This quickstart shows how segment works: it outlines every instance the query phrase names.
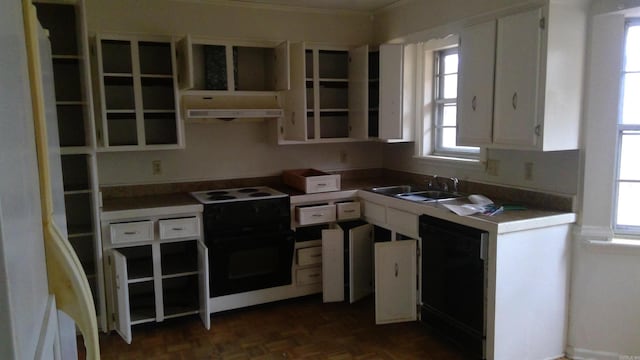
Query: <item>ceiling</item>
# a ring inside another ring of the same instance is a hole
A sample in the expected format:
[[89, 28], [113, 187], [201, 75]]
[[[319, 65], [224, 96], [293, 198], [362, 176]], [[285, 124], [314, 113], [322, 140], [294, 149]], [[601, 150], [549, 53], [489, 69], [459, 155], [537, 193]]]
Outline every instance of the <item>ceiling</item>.
[[233, 2], [244, 3], [250, 3], [266, 5], [270, 5], [289, 6], [299, 8], [326, 9], [329, 10], [343, 10], [363, 12], [368, 12], [370, 13], [402, 0], [232, 0]]

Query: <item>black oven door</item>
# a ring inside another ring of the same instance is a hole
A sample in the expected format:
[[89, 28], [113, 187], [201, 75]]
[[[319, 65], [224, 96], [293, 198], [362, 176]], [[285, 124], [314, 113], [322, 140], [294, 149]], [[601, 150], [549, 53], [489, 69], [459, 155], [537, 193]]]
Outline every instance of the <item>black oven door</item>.
[[292, 266], [295, 241], [292, 231], [271, 233], [253, 233], [208, 240], [210, 259], [210, 297], [215, 297], [291, 284], [292, 280]]

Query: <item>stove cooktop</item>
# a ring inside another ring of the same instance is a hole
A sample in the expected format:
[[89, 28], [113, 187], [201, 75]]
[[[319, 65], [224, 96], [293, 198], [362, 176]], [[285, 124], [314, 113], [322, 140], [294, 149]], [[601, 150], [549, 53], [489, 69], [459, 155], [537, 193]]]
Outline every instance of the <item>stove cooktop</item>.
[[288, 195], [268, 187], [262, 186], [255, 187], [236, 188], [226, 189], [219, 189], [193, 192], [189, 193], [202, 204], [209, 204], [227, 202], [242, 201], [275, 198], [288, 196]]

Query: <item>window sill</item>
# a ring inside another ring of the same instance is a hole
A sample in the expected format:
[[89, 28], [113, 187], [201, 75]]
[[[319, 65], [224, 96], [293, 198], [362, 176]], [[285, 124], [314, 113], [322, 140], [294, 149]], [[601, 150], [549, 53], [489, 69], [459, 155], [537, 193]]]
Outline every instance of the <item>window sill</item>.
[[484, 170], [485, 166], [485, 162], [478, 159], [473, 159], [454, 157], [446, 156], [430, 155], [425, 156], [414, 156], [414, 159], [424, 163], [433, 165], [442, 166], [446, 166], [460, 168], [464, 168], [478, 170]]
[[598, 252], [614, 254], [627, 255], [633, 254], [636, 255], [640, 255], [640, 239], [618, 238], [615, 237], [610, 240], [588, 240], [584, 241], [586, 246], [593, 251], [598, 251]]

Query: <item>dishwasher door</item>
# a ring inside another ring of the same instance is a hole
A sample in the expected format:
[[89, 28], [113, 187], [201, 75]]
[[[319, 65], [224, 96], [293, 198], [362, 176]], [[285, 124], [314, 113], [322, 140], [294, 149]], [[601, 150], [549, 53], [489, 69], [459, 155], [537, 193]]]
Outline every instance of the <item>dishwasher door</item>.
[[485, 292], [486, 260], [488, 233], [444, 220], [423, 215], [420, 219], [420, 236], [422, 240], [422, 293], [421, 321], [448, 337], [479, 357], [484, 354], [485, 320]]

